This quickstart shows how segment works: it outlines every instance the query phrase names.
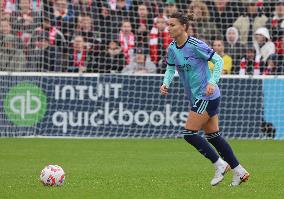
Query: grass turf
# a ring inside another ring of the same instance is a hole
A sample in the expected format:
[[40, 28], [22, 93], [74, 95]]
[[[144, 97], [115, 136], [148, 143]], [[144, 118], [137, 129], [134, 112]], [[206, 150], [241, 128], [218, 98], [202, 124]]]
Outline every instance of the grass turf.
[[[166, 199], [175, 198], [179, 199], [190, 198], [266, 198], [283, 198], [284, 192], [284, 141], [262, 141], [234, 140], [230, 142], [239, 159], [251, 174], [249, 181], [238, 187], [228, 187], [232, 176], [231, 171], [222, 183], [214, 188], [209, 185], [214, 173], [212, 165], [183, 140], [179, 139], [68, 139], [0, 139], [0, 198], [87, 198], [95, 198], [102, 199], [106, 198], [141, 199], [151, 198], [156, 199]], [[58, 164], [65, 170], [66, 178], [65, 184], [61, 187], [46, 187], [39, 183], [39, 174], [42, 168], [49, 164]]]

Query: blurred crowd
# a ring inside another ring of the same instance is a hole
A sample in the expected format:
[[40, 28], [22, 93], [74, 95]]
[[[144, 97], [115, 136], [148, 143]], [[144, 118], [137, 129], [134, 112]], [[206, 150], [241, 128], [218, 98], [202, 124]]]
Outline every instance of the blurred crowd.
[[[238, 0], [143, 0], [0, 0], [1, 4], [0, 17], [0, 71], [43, 72], [76, 72], [133, 74], [154, 73], [164, 73], [166, 68], [166, 55], [167, 47], [172, 40], [167, 29], [167, 20], [172, 13], [178, 11], [195, 14], [196, 20], [189, 25], [188, 34], [203, 40], [215, 50], [224, 60], [223, 74], [258, 75], [284, 75], [284, 0]], [[215, 66], [209, 61], [210, 70]]]

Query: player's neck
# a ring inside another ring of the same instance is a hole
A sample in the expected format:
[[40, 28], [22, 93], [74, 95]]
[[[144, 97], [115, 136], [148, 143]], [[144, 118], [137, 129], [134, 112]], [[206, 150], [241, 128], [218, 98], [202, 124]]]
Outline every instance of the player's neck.
[[187, 41], [188, 37], [187, 33], [185, 33], [175, 39], [176, 41], [177, 46], [180, 47], [181, 46]]

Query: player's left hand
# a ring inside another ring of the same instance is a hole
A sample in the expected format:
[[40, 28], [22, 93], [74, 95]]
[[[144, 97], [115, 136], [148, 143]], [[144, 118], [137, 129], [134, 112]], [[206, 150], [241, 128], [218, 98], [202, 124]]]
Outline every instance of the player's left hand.
[[165, 96], [168, 94], [168, 90], [167, 86], [163, 84], [164, 85], [161, 85], [160, 89], [160, 93]]
[[208, 83], [206, 87], [206, 96], [212, 95], [213, 94], [215, 90], [215, 86], [209, 83]]

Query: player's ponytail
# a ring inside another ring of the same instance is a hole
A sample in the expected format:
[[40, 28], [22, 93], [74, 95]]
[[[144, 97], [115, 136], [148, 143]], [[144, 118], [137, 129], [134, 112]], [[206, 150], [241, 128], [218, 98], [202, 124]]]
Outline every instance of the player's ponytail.
[[189, 12], [191, 13], [188, 13], [188, 20], [191, 21], [195, 21], [195, 14], [193, 12]]
[[194, 13], [191, 12], [187, 14], [185, 14], [181, 12], [176, 12], [172, 14], [171, 17], [172, 18], [176, 18], [182, 25], [186, 25], [186, 30], [188, 29], [190, 22], [194, 21], [195, 19]]

